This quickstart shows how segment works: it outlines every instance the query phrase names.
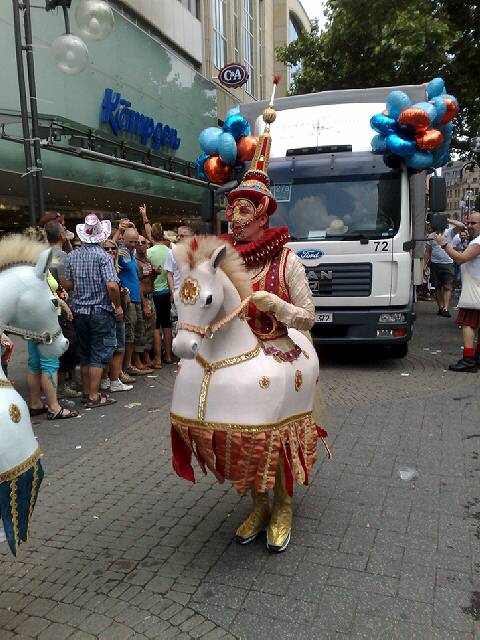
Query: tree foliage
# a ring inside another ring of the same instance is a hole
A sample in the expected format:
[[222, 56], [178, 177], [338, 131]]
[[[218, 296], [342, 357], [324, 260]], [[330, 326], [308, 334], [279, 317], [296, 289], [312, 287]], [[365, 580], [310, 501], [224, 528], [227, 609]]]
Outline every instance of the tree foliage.
[[466, 138], [475, 136], [480, 123], [480, 3], [475, 1], [465, 2], [458, 0], [327, 0], [325, 12], [327, 23], [325, 30], [321, 33], [315, 20], [311, 33], [304, 33], [293, 43], [276, 51], [279, 61], [293, 65], [301, 62], [301, 68], [295, 77], [292, 93], [301, 94], [327, 90], [388, 86], [426, 82], [439, 75], [444, 78], [448, 92], [457, 97], [460, 103], [460, 114], [455, 120], [455, 132], [453, 147], [466, 153], [469, 147]]

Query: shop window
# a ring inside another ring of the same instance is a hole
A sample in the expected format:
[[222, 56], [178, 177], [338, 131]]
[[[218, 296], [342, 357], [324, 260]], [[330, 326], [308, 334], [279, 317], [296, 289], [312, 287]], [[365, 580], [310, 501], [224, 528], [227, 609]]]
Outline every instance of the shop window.
[[253, 96], [255, 95], [254, 68], [254, 13], [253, 0], [244, 0], [243, 9], [243, 34], [244, 64], [249, 74], [249, 79], [246, 84], [245, 87], [246, 92]]
[[[300, 23], [296, 16], [292, 12], [289, 15], [289, 23], [288, 42], [289, 44], [293, 42], [298, 39], [302, 32], [302, 28]], [[295, 77], [301, 70], [301, 62], [298, 62], [297, 64], [289, 66], [289, 87], [294, 81]]]
[[233, 35], [234, 39], [233, 56], [233, 61], [239, 63], [241, 59], [241, 55], [240, 42], [241, 38], [240, 31], [241, 27], [240, 14], [240, 0], [233, 0]]
[[213, 57], [214, 65], [220, 69], [226, 64], [226, 0], [213, 0], [212, 4], [213, 12], [213, 30], [214, 34], [213, 45]]
[[265, 13], [264, 0], [259, 0], [259, 15], [258, 19], [259, 29], [259, 48], [258, 71], [258, 78], [259, 82], [258, 97], [263, 100], [264, 96], [264, 80], [265, 58]]
[[193, 15], [198, 19], [200, 19], [200, 9], [199, 0], [179, 0], [184, 7]]

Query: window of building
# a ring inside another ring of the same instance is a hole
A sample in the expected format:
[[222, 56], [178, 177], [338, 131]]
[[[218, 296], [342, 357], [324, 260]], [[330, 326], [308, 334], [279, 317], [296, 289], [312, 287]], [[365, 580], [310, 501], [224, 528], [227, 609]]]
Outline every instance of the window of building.
[[183, 6], [185, 6], [188, 11], [198, 19], [200, 19], [200, 4], [199, 0], [179, 0]]
[[[288, 42], [289, 44], [293, 42], [298, 39], [302, 32], [302, 28], [299, 21], [293, 13], [289, 13], [289, 25]], [[295, 77], [301, 70], [301, 63], [299, 62], [295, 65], [289, 65], [289, 86], [293, 83]]]
[[258, 91], [257, 91], [259, 99], [264, 99], [264, 85], [265, 63], [265, 13], [264, 0], [259, 0], [259, 8], [258, 25], [259, 43], [258, 48], [259, 52], [258, 65], [258, 78], [259, 82]]
[[254, 96], [255, 87], [254, 78], [254, 13], [253, 0], [243, 0], [243, 42], [244, 64], [249, 75], [249, 79], [245, 85], [245, 89], [250, 95]]
[[240, 0], [233, 0], [233, 35], [234, 39], [233, 46], [233, 55], [234, 53], [233, 61], [239, 63], [241, 59], [240, 42], [241, 35], [240, 34], [241, 25], [240, 18]]
[[212, 0], [213, 16], [213, 30], [214, 34], [213, 43], [213, 60], [216, 67], [220, 69], [226, 64], [226, 0]]

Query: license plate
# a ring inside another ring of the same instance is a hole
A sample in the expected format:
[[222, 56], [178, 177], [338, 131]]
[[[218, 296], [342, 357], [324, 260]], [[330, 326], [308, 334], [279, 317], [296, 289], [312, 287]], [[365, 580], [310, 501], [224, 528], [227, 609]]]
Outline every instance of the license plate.
[[329, 323], [333, 322], [333, 313], [326, 313], [318, 312], [318, 310], [315, 314], [315, 321], [318, 323]]

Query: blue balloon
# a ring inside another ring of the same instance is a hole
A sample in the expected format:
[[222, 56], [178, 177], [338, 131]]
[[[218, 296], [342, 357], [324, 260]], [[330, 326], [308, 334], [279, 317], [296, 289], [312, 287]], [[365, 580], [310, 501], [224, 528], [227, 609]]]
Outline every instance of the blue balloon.
[[418, 102], [413, 105], [412, 108], [421, 109], [426, 112], [428, 116], [430, 121], [430, 125], [432, 125], [437, 116], [437, 112], [435, 106], [430, 102]]
[[379, 134], [377, 134], [372, 138], [371, 143], [372, 151], [375, 153], [384, 153], [387, 151], [386, 144], [386, 139], [383, 135]]
[[235, 165], [237, 154], [237, 149], [236, 142], [232, 134], [224, 132], [219, 136], [218, 141], [218, 154], [223, 161], [227, 164], [232, 166]]
[[199, 138], [199, 145], [202, 150], [206, 153], [210, 155], [218, 155], [218, 138], [222, 133], [222, 129], [215, 127], [209, 127], [201, 131]]
[[428, 99], [431, 100], [431, 99], [441, 95], [444, 90], [445, 92], [445, 83], [443, 79], [439, 77], [435, 77], [429, 82], [427, 86], [427, 91]]
[[447, 109], [445, 101], [442, 96], [437, 96], [429, 101], [434, 105], [437, 114], [435, 119], [433, 121], [433, 126], [437, 126], [446, 113]]
[[402, 91], [396, 90], [390, 92], [387, 98], [386, 103], [387, 111], [389, 116], [396, 119], [402, 110], [412, 105], [412, 103], [410, 99], [407, 94]]
[[196, 162], [197, 177], [203, 180], [208, 181], [208, 178], [205, 173], [204, 169], [204, 165], [205, 161], [209, 158], [209, 154], [203, 153], [197, 157]]
[[416, 151], [416, 145], [415, 141], [406, 139], [396, 134], [390, 134], [386, 139], [386, 147], [389, 152], [396, 155], [403, 157], [412, 156]]
[[385, 136], [396, 132], [396, 121], [392, 118], [381, 113], [373, 115], [370, 121], [370, 124], [373, 129], [379, 133]]
[[229, 110], [226, 115], [226, 118], [224, 119], [228, 119], [230, 116], [239, 114], [240, 112], [240, 107], [237, 105]]
[[429, 152], [425, 152], [417, 151], [416, 153], [409, 157], [405, 159], [405, 163], [407, 167], [414, 169], [427, 169], [433, 167], [433, 154]]
[[243, 136], [249, 135], [250, 131], [250, 127], [248, 122], [244, 116], [239, 113], [228, 116], [226, 119], [222, 130], [226, 133], [230, 133], [234, 138], [236, 142]]

